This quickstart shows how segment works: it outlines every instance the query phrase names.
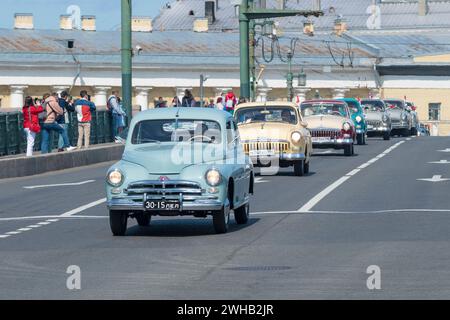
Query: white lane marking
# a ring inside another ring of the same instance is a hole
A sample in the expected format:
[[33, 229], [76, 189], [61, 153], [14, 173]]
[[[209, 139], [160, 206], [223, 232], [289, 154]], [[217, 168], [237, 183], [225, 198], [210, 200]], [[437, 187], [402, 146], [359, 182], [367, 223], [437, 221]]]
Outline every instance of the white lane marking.
[[5, 238], [7, 238], [11, 236], [6, 234], [4, 235], [0, 235], [0, 239]]
[[439, 150], [437, 151], [439, 152], [444, 152], [449, 153], [450, 152], [450, 148], [445, 148], [447, 149]]
[[[62, 217], [54, 215], [50, 216], [34, 216], [16, 217], [4, 218], [0, 218], [0, 222], [5, 221], [18, 221], [42, 219], [52, 218], [56, 218], [56, 217], [68, 220], [83, 219], [100, 219], [109, 217], [107, 216], [95, 216], [75, 215], [66, 217]], [[35, 223], [38, 225], [47, 225], [53, 222], [59, 221], [59, 219], [53, 219], [49, 222], [43, 222]], [[47, 220], [48, 221], [51, 219]]]
[[[310, 210], [329, 194], [353, 176], [355, 174], [349, 175], [347, 174], [334, 182], [319, 193], [311, 199], [298, 210], [298, 212], [310, 212]], [[371, 159], [365, 163], [356, 168], [359, 170], [364, 169], [376, 162], [380, 158], [374, 157], [376, 158]], [[404, 140], [400, 141], [382, 153], [387, 154], [405, 142]], [[351, 173], [354, 171], [350, 172]]]
[[27, 226], [27, 228], [38, 228], [42, 226], [40, 225], [31, 225]]
[[433, 183], [438, 182], [449, 181], [450, 179], [444, 178], [443, 179], [441, 175], [435, 175], [431, 178], [421, 179], [417, 179], [415, 180], [422, 181], [431, 182]]
[[427, 162], [430, 164], [450, 164], [450, 161], [446, 160], [439, 160], [441, 161]]
[[88, 180], [86, 181], [78, 182], [74, 183], [70, 183], [54, 184], [43, 185], [29, 186], [24, 186], [23, 188], [27, 189], [46, 188], [51, 187], [70, 186], [78, 186], [90, 183], [95, 182], [95, 180]]
[[49, 219], [45, 221], [49, 222], [57, 222], [60, 220], [58, 219]]
[[106, 198], [102, 198], [102, 199], [97, 200], [85, 205], [79, 207], [69, 211], [60, 215], [60, 217], [66, 217], [71, 216], [96, 206], [106, 202]]
[[249, 215], [260, 215], [281, 214], [309, 214], [313, 213], [324, 214], [365, 214], [388, 213], [392, 213], [415, 212], [422, 212], [439, 213], [443, 213], [450, 212], [450, 209], [393, 209], [389, 210], [385, 210], [365, 211], [310, 211], [306, 212], [294, 211], [271, 211], [253, 212]]
[[14, 235], [22, 233], [19, 231], [10, 231], [12, 232], [8, 232], [5, 234], [10, 235]]
[[21, 228], [16, 230], [20, 231], [29, 231], [33, 229], [30, 228]]
[[412, 138], [408, 138], [405, 140], [409, 141], [413, 139]]
[[347, 176], [352, 176], [359, 172], [361, 170], [359, 169], [355, 169], [353, 170], [346, 175]]
[[329, 154], [333, 153], [333, 151], [329, 150], [325, 151], [319, 152], [313, 152], [313, 155]]
[[256, 177], [254, 181], [255, 184], [262, 183], [266, 183], [270, 181], [264, 180], [264, 178], [260, 177]]

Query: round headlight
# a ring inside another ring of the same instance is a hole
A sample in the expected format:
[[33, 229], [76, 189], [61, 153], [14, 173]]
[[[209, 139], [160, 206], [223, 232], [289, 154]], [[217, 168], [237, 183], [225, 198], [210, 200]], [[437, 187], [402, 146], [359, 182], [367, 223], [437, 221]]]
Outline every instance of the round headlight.
[[349, 131], [351, 129], [351, 125], [347, 122], [343, 124], [343, 128], [345, 131]]
[[291, 135], [291, 138], [294, 143], [298, 143], [301, 139], [301, 135], [300, 132], [295, 131], [295, 133], [294, 131]]
[[362, 121], [362, 117], [358, 115], [359, 116], [355, 116], [357, 117], [355, 118], [358, 123]]
[[108, 183], [112, 185], [113, 186], [119, 186], [122, 184], [124, 176], [123, 175], [118, 169], [116, 169], [108, 173], [108, 175], [107, 179]]
[[220, 184], [222, 180], [222, 177], [219, 171], [215, 169], [211, 169], [206, 172], [205, 178], [207, 182], [210, 186], [216, 186]]

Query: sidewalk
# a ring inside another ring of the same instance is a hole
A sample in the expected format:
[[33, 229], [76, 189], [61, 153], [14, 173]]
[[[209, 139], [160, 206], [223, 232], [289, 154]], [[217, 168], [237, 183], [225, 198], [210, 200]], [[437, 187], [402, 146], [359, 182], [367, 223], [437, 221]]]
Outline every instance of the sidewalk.
[[124, 144], [109, 143], [107, 144], [92, 145], [89, 149], [74, 150], [74, 151], [54, 152], [47, 154], [41, 154], [37, 152], [31, 157], [26, 157], [25, 154], [5, 156], [0, 158], [0, 179], [28, 176], [59, 170], [84, 166], [103, 162], [107, 162], [121, 159], [124, 148]]

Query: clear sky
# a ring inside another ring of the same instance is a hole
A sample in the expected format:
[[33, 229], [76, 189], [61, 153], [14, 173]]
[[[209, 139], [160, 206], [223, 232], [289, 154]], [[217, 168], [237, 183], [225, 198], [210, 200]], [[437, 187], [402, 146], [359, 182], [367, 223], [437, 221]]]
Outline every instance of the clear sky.
[[[66, 14], [66, 10], [69, 5], [78, 5], [81, 9], [81, 15], [95, 15], [97, 18], [97, 30], [110, 30], [117, 29], [120, 23], [120, 0], [0, 0], [1, 7], [0, 14], [0, 28], [13, 28], [14, 22], [14, 13], [32, 13], [34, 16], [34, 23], [35, 29], [59, 29], [59, 18], [61, 14]], [[159, 14], [160, 7], [173, 0], [132, 0], [133, 10], [133, 15], [145, 16], [149, 16], [153, 18]]]

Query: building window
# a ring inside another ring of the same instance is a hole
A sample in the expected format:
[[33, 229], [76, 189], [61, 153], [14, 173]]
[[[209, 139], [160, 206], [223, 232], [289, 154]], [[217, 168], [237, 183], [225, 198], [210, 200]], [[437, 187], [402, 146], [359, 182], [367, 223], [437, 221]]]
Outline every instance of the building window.
[[440, 119], [441, 103], [430, 103], [429, 106], [429, 120], [435, 121], [439, 121]]

